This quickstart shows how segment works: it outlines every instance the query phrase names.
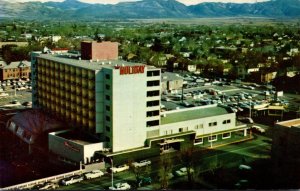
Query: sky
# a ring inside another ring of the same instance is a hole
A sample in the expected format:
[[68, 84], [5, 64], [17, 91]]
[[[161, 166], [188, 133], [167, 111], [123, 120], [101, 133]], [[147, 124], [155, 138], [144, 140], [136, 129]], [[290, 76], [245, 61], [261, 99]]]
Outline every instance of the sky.
[[[226, 3], [230, 2], [235, 3], [252, 3], [266, 1], [268, 0], [176, 0], [186, 5], [191, 5], [198, 4], [204, 2], [221, 2]], [[94, 3], [111, 4], [115, 4], [120, 2], [137, 1], [135, 0], [80, 0], [80, 1], [88, 3]], [[49, 0], [8, 0], [11, 2], [19, 2], [36, 1], [42, 1], [40, 2], [51, 1]], [[50, 0], [53, 1], [61, 2], [64, 0]]]

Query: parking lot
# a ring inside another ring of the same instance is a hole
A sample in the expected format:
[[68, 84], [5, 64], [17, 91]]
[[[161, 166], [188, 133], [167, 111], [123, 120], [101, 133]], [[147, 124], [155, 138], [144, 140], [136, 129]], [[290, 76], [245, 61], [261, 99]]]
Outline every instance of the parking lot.
[[[164, 91], [162, 97], [162, 107], [166, 110], [172, 110], [182, 108], [199, 106], [206, 105], [217, 104], [222, 107], [226, 107], [233, 112], [238, 112], [247, 111], [249, 112], [250, 108], [265, 107], [273, 104], [279, 106], [283, 106], [285, 109], [285, 111], [298, 111], [300, 106], [300, 100], [299, 96], [292, 94], [286, 94], [282, 91], [283, 95], [277, 94], [273, 86], [267, 86], [255, 84], [238, 83], [225, 81], [218, 81], [210, 79], [205, 80], [209, 82], [203, 82], [203, 80], [199, 83], [195, 82], [200, 78], [188, 76], [184, 78], [185, 82], [184, 88], [180, 90]], [[276, 97], [276, 94], [280, 96]]]
[[5, 82], [0, 82], [1, 83], [0, 88], [0, 109], [5, 110], [3, 109], [14, 108], [22, 108], [30, 106], [23, 103], [33, 102], [32, 101], [31, 86], [31, 82], [29, 81], [3, 81]]

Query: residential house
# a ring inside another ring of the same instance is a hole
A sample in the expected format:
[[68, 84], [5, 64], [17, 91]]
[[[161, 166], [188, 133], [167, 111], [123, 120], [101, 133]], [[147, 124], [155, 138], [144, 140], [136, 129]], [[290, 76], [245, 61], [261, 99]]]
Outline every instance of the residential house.
[[10, 64], [2, 63], [2, 68], [0, 65], [0, 79], [1, 81], [11, 79], [21, 79], [19, 78], [29, 79], [31, 71], [31, 63], [27, 61], [18, 61], [16, 62], [11, 62]]
[[183, 77], [182, 77], [177, 74], [169, 72], [165, 72], [161, 74], [161, 81], [162, 91], [166, 91], [177, 90], [181, 89], [183, 85]]

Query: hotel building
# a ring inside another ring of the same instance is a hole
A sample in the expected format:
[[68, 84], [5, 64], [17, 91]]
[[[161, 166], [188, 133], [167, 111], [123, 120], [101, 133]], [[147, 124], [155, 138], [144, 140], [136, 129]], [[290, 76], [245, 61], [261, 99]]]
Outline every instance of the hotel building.
[[[114, 156], [122, 154], [129, 154], [133, 157], [144, 157], [158, 155], [171, 149], [180, 150], [183, 144], [203, 144], [221, 139], [232, 138], [231, 132], [239, 132], [244, 136], [248, 135], [246, 125], [236, 126], [235, 114], [215, 105], [202, 107], [189, 108], [171, 111], [161, 112], [161, 73], [160, 69], [145, 64], [131, 63], [118, 59], [118, 44], [111, 42], [82, 42], [82, 50], [81, 57], [70, 53], [58, 54], [54, 52], [46, 54], [36, 52], [32, 54], [33, 105], [34, 108], [42, 108], [54, 114], [70, 126], [88, 133], [98, 138], [101, 144], [88, 148], [88, 142], [62, 135], [58, 132], [49, 134], [49, 150], [71, 160], [89, 162], [95, 155]], [[93, 149], [88, 152], [83, 149]]]

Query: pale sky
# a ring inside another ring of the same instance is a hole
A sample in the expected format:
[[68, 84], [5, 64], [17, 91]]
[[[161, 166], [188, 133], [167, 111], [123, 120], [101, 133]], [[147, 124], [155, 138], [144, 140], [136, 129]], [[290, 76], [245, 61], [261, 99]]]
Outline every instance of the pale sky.
[[[204, 2], [221, 2], [226, 3], [230, 2], [237, 3], [253, 3], [258, 2], [267, 1], [269, 0], [176, 0], [186, 5], [190, 5], [197, 4]], [[111, 4], [115, 4], [120, 2], [137, 1], [135, 0], [80, 0], [80, 1], [88, 3], [94, 3]], [[8, 0], [6, 1], [15, 2], [20, 2], [35, 1], [39, 1], [44, 2], [49, 1], [51, 0]], [[64, 0], [52, 0], [51, 1], [61, 2]]]

